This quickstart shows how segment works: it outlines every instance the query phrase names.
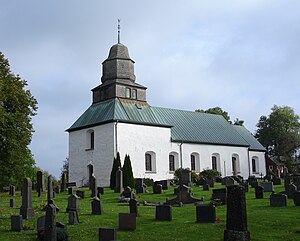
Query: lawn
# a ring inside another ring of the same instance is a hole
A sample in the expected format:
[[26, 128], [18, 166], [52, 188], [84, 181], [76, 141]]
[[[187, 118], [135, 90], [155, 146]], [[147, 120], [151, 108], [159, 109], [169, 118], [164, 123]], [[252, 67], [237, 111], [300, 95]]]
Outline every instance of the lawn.
[[[175, 240], [179, 241], [184, 240], [189, 241], [193, 240], [214, 241], [223, 240], [223, 233], [226, 226], [226, 205], [217, 207], [217, 216], [221, 221], [217, 223], [201, 224], [203, 223], [196, 223], [196, 208], [192, 205], [180, 207], [172, 207], [172, 213], [173, 219], [171, 222], [167, 221], [155, 221], [155, 207], [151, 206], [139, 206], [136, 232], [117, 231], [117, 238], [122, 241], [133, 240], [144, 241], [151, 240], [160, 241]], [[294, 205], [293, 200], [289, 198], [287, 207], [270, 207], [269, 200], [270, 193], [265, 193], [265, 199], [255, 199], [254, 189], [252, 189], [246, 194], [247, 202], [248, 229], [250, 232], [251, 240], [256, 241], [300, 241], [300, 207]], [[114, 228], [118, 229], [118, 213], [121, 212], [129, 213], [129, 207], [123, 203], [118, 202], [118, 194], [116, 194], [108, 188], [105, 188], [105, 193], [102, 197], [104, 215], [91, 215], [91, 204], [90, 191], [84, 188], [86, 198], [80, 200], [79, 225], [67, 225], [70, 241], [93, 241], [98, 240], [98, 227]], [[24, 224], [30, 229], [19, 233], [10, 231], [10, 215], [19, 215], [19, 208], [21, 205], [21, 199], [20, 192], [17, 192], [15, 197], [17, 208], [9, 208], [9, 201], [10, 197], [8, 193], [0, 193], [0, 241], [25, 241], [36, 240], [37, 235], [36, 226], [37, 218], [44, 215], [43, 207], [46, 203], [46, 191], [40, 198], [34, 190], [33, 193], [33, 204], [35, 211], [35, 215], [33, 219], [24, 220]], [[138, 195], [138, 202], [163, 202], [168, 198], [174, 198], [174, 192], [173, 187], [162, 194], [156, 194], [148, 193]], [[68, 195], [66, 191], [57, 195], [54, 202], [61, 209], [57, 214], [57, 220], [66, 224], [68, 223], [68, 213], [65, 212]], [[207, 204], [211, 196], [211, 191], [203, 191], [201, 187], [193, 186], [193, 193], [196, 198], [204, 197]], [[283, 190], [283, 186], [275, 186], [275, 191], [279, 192]], [[221, 188], [221, 184], [217, 183], [214, 188]]]

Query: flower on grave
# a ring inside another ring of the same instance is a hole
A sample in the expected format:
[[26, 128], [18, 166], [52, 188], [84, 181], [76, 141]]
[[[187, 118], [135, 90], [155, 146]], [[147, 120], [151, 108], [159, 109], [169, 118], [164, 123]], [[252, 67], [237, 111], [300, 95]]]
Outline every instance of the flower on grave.
[[219, 223], [221, 222], [221, 218], [220, 217], [216, 217], [216, 222]]

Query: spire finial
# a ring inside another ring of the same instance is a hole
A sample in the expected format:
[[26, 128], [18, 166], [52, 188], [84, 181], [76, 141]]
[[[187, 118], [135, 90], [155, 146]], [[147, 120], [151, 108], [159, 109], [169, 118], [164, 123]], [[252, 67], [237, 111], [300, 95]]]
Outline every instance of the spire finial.
[[122, 20], [118, 19], [118, 44], [120, 44], [120, 21]]

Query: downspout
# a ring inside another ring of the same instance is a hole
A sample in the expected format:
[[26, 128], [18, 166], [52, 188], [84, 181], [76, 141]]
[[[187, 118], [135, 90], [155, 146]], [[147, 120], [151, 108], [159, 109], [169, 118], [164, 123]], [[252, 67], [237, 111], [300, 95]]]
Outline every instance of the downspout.
[[118, 136], [117, 133], [118, 135], [117, 130], [118, 119], [115, 123], [115, 158], [117, 156], [118, 150]]
[[252, 175], [251, 174], [250, 169], [251, 169], [250, 164], [250, 155], [249, 148], [247, 149], [248, 153], [248, 171], [249, 175], [248, 176]]
[[183, 164], [182, 160], [183, 162], [182, 157], [182, 149], [183, 141], [181, 141], [180, 145], [179, 143], [180, 149], [180, 162], [181, 168], [183, 168]]

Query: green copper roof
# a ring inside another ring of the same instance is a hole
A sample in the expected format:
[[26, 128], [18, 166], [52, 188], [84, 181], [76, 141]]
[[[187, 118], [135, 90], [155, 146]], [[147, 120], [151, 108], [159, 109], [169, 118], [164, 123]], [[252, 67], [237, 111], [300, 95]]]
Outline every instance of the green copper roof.
[[116, 121], [148, 125], [161, 126], [171, 128], [171, 140], [174, 142], [181, 142], [198, 143], [224, 145], [229, 145], [250, 147], [250, 149], [255, 150], [264, 151], [264, 149], [260, 143], [256, 140], [246, 128], [229, 124], [223, 117], [219, 115], [188, 111], [149, 106], [146, 102], [145, 102], [115, 98], [109, 100], [97, 103], [90, 106], [68, 130], [69, 132], [81, 129]]

